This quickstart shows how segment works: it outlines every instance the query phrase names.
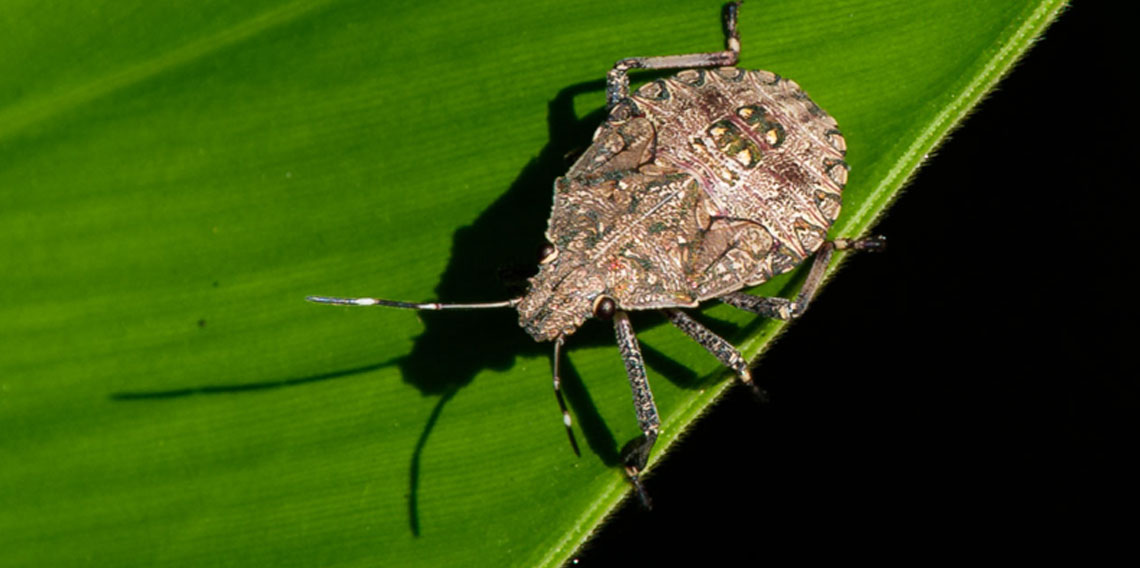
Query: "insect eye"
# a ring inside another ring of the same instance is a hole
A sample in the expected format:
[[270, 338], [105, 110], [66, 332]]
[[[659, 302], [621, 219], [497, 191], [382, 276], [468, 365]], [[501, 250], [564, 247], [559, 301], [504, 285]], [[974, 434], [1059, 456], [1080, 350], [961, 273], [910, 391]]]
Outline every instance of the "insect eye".
[[539, 250], [539, 264], [546, 264], [554, 260], [558, 255], [558, 251], [556, 247], [549, 243], [545, 243]]
[[616, 310], [616, 303], [612, 298], [605, 296], [600, 296], [595, 300], [594, 309], [594, 316], [602, 320], [611, 320]]

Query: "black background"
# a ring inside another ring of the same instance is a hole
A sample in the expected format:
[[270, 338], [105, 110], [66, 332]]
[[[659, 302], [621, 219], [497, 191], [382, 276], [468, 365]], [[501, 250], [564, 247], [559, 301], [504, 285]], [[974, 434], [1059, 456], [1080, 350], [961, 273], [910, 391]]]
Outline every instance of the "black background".
[[1138, 36], [1123, 13], [1110, 13], [1109, 2], [1081, 2], [1065, 11], [1039, 42], [917, 174], [875, 231], [890, 239], [886, 254], [853, 256], [827, 289], [756, 366], [754, 373], [773, 401], [761, 407], [741, 388], [734, 388], [652, 472], [646, 483], [655, 508], [647, 512], [630, 500], [575, 561], [580, 565], [668, 565], [692, 560], [708, 566], [830, 556], [877, 559], [1050, 550], [1081, 542], [1088, 529], [1099, 531], [1097, 551], [1112, 543], [1115, 530], [1136, 533], [1137, 412], [1140, 408], [1134, 359], [1137, 313], [1132, 280], [1137, 203], [1135, 49], [1125, 50]]

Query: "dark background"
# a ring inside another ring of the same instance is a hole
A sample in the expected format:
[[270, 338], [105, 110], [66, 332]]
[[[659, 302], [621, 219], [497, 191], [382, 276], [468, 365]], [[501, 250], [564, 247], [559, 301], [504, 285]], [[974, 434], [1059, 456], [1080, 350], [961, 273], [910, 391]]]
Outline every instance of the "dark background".
[[890, 238], [886, 254], [854, 256], [807, 312], [758, 363], [753, 374], [771, 394], [772, 403], [761, 407], [741, 388], [734, 388], [655, 469], [645, 485], [656, 506], [647, 512], [630, 500], [577, 559], [580, 565], [661, 566], [699, 560], [703, 565], [840, 555], [849, 558], [902, 558], [920, 550], [922, 558], [994, 552], [1046, 551], [1081, 542], [1088, 529], [1099, 531], [1097, 551], [1112, 543], [1115, 530], [1136, 534], [1138, 372], [1134, 359], [1138, 308], [1131, 281], [1137, 209], [1135, 90], [1135, 32], [1131, 20], [1104, 3], [1079, 2], [1062, 14], [1041, 40], [920, 171], [874, 231]]

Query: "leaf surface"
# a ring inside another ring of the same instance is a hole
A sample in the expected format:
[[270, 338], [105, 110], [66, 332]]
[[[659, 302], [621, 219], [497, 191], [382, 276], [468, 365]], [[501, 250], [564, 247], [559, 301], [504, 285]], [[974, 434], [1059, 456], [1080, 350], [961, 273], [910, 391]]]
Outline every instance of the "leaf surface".
[[[605, 71], [620, 57], [718, 50], [722, 44], [718, 2], [452, 2], [384, 6], [367, 2], [7, 2], [0, 11], [0, 134], [0, 506], [0, 565], [556, 565], [565, 561], [629, 490], [618, 465], [619, 448], [638, 433], [627, 385], [608, 325], [592, 324], [570, 339], [565, 387], [584, 455], [571, 453], [549, 389], [549, 345], [537, 345], [518, 328], [513, 312], [435, 313], [335, 308], [304, 303], [305, 295], [368, 295], [407, 300], [486, 301], [505, 299], [541, 243], [554, 182], [603, 117]], [[929, 152], [1020, 56], [1063, 6], [1059, 0], [964, 4], [955, 0], [750, 1], [741, 11], [742, 67], [768, 69], [794, 79], [838, 120], [847, 138], [852, 170], [835, 236], [864, 235]], [[705, 351], [650, 313], [636, 318], [664, 428], [654, 459], [733, 381]], [[698, 316], [755, 358], [781, 327], [724, 306], [710, 306]], [[767, 284], [754, 293], [788, 296], [799, 282], [796, 274]]]

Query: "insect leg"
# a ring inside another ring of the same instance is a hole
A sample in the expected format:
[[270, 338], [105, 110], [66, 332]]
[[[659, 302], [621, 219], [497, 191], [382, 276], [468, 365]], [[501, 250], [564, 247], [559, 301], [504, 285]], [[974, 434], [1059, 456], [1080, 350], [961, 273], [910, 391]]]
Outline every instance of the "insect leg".
[[824, 243], [817, 253], [805, 282], [795, 300], [775, 297], [760, 297], [737, 291], [729, 293], [719, 298], [723, 302], [764, 316], [787, 320], [792, 320], [803, 314], [821, 284], [834, 250], [882, 251], [885, 247], [886, 239], [880, 236], [873, 236], [867, 238], [854, 240], [848, 239], [838, 239]]
[[607, 76], [607, 108], [611, 108], [618, 102], [629, 96], [629, 81], [627, 73], [630, 69], [675, 69], [701, 67], [713, 67], [734, 66], [738, 61], [740, 49], [740, 40], [737, 28], [737, 14], [741, 1], [728, 3], [724, 9], [724, 25], [726, 37], [726, 50], [719, 52], [664, 56], [640, 57], [629, 58], [618, 61]]
[[763, 390], [754, 383], [751, 376], [747, 360], [728, 342], [680, 310], [673, 308], [661, 310], [672, 323], [701, 345], [724, 365], [736, 372], [741, 382], [749, 387], [755, 396], [763, 400], [767, 398]]
[[561, 376], [560, 369], [561, 351], [564, 341], [564, 337], [560, 336], [554, 341], [554, 348], [552, 368], [552, 379], [554, 392], [562, 413], [563, 421], [565, 427], [573, 450], [576, 455], [581, 456], [579, 448], [572, 430], [572, 419], [564, 400], [561, 390]]
[[623, 448], [622, 457], [626, 473], [637, 492], [640, 499], [646, 508], [652, 507], [639, 478], [640, 473], [644, 470], [651, 450], [659, 434], [659, 417], [647, 379], [645, 366], [638, 341], [626, 312], [617, 310], [613, 317], [618, 346], [625, 364], [633, 395], [633, 400], [642, 436], [630, 442]]

